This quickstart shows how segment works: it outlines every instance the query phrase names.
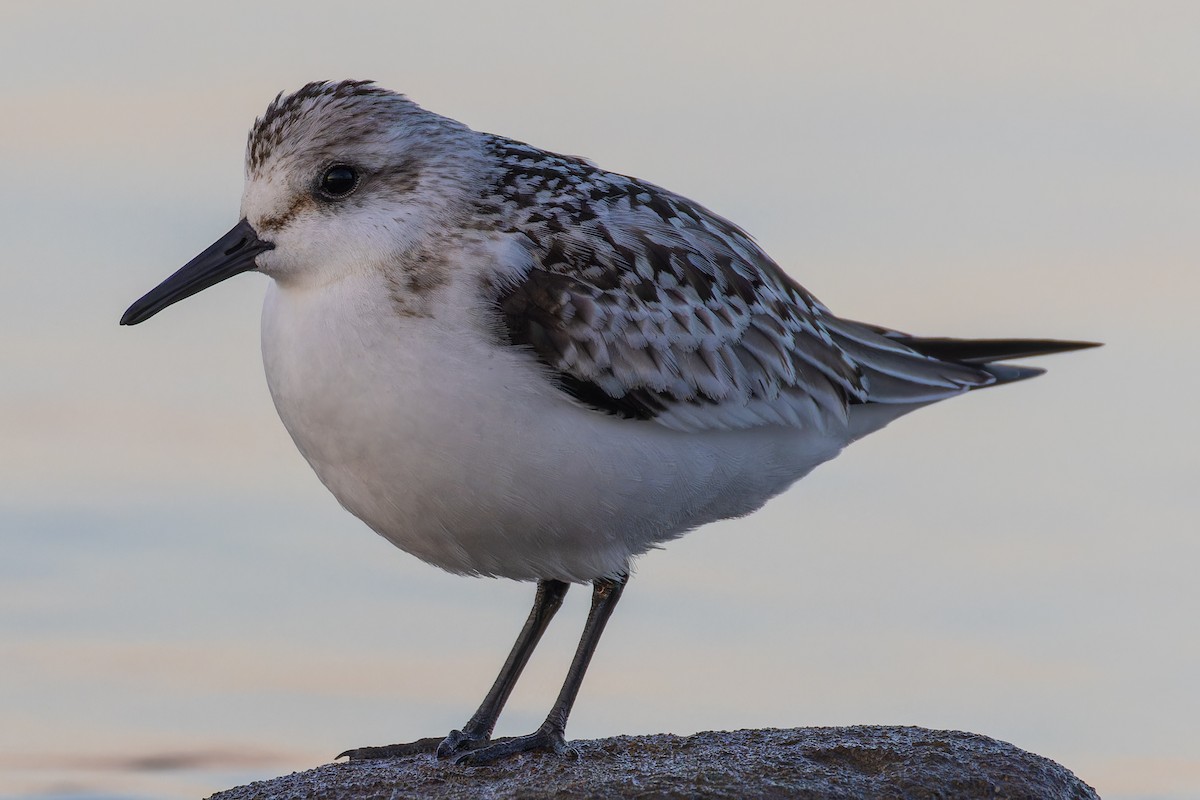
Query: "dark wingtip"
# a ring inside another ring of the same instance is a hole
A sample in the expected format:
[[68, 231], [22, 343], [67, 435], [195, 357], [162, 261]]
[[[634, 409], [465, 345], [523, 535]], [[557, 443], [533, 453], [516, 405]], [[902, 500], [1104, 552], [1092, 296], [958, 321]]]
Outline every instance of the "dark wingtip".
[[1094, 348], [1104, 346], [1103, 342], [1079, 341], [1045, 340], [1047, 344], [1053, 348], [1041, 354], [1048, 354]]
[[970, 339], [927, 337], [915, 337], [902, 334], [894, 334], [890, 337], [924, 355], [946, 361], [975, 365], [987, 364], [997, 361], [1040, 356], [1092, 348], [1102, 345], [1098, 342], [1045, 339]]
[[[1007, 344], [1022, 345], [1018, 348], [1005, 348], [1009, 350], [1002, 358], [1022, 358], [1100, 347], [1103, 343], [1079, 341], [1043, 340], [1010, 340]], [[1044, 374], [1047, 370], [1036, 367], [1019, 366], [1005, 363], [992, 363], [984, 348], [984, 354], [977, 355], [974, 365], [995, 377], [995, 385], [999, 385], [1024, 380]], [[981, 360], [988, 357], [987, 361]]]

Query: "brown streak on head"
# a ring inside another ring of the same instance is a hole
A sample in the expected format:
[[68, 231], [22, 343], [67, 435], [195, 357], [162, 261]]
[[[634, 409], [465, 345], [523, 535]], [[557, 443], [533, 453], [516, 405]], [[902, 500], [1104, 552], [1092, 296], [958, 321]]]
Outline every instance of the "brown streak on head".
[[280, 230], [300, 212], [314, 203], [313, 198], [305, 192], [296, 196], [287, 208], [278, 214], [258, 220], [256, 228], [260, 233]]
[[365, 96], [387, 96], [395, 94], [375, 85], [371, 81], [348, 80], [339, 82], [327, 81], [310, 83], [290, 95], [278, 94], [261, 117], [256, 120], [248, 136], [247, 162], [251, 171], [256, 171], [264, 164], [287, 135], [288, 130], [302, 114], [307, 105], [320, 101], [331, 102], [341, 102], [351, 98]]

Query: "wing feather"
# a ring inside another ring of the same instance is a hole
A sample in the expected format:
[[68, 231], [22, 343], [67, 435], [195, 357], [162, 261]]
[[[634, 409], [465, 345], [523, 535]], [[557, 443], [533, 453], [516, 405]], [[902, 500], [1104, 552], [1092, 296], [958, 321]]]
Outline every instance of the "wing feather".
[[[738, 429], [767, 425], [826, 426], [832, 421], [846, 422], [851, 405], [868, 403], [921, 404], [996, 382], [995, 372], [961, 361], [943, 361], [909, 344], [904, 334], [835, 317], [789, 277], [737, 226], [694, 203], [648, 183], [601, 170], [581, 160], [555, 155], [495, 136], [490, 143], [502, 171], [483, 200], [488, 209], [502, 209], [532, 264], [498, 290], [496, 299], [510, 344], [528, 347], [575, 400], [605, 412], [685, 430]], [[942, 340], [923, 340], [933, 349], [954, 350]]]

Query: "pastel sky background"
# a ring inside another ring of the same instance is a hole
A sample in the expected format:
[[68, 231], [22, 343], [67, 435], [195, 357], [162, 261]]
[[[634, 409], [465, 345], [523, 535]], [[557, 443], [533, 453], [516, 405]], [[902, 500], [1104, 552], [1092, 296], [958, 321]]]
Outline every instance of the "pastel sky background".
[[[1044, 359], [1048, 376], [925, 409], [859, 444], [750, 518], [711, 526], [643, 559], [599, 650], [571, 721], [571, 737], [767, 726], [909, 724], [985, 733], [1062, 762], [1112, 800], [1200, 797], [1200, 538], [1197, 305], [1200, 294], [1200, 5], [1185, 2], [637, 3], [7, 3], [0, 4], [0, 133], [6, 177], [0, 201], [0, 798], [194, 798], [239, 783], [323, 763], [344, 748], [441, 734], [463, 723], [487, 688], [530, 604], [531, 586], [447, 576], [394, 549], [336, 506], [295, 451], [272, 408], [259, 361], [258, 314], [265, 278], [250, 274], [217, 287], [132, 330], [116, 326], [125, 307], [237, 221], [245, 131], [275, 92], [318, 78], [371, 77], [446, 115], [668, 186], [743, 224], [785, 268], [838, 313], [931, 335], [1080, 337], [1108, 342], [1104, 349]], [[587, 591], [573, 591], [500, 723], [501, 734], [532, 730], [551, 703], [583, 622]]]

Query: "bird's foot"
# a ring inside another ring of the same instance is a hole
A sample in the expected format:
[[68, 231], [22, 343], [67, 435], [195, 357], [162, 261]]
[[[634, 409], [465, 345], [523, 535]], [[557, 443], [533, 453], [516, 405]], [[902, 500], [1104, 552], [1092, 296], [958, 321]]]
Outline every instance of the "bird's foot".
[[401, 757], [422, 754], [431, 754], [437, 752], [440, 746], [445, 740], [437, 737], [427, 737], [408, 743], [379, 746], [372, 746], [349, 749], [339, 754], [336, 758], [348, 757], [351, 762]]
[[525, 736], [501, 738], [486, 745], [469, 749], [453, 758], [455, 764], [473, 766], [487, 764], [512, 755], [528, 752], [549, 752], [570, 758], [579, 758], [579, 752], [566, 743], [563, 729], [544, 725], [535, 732]]
[[445, 739], [440, 742], [436, 748], [436, 755], [439, 760], [448, 759], [464, 752], [487, 746], [491, 740], [489, 734], [476, 732], [457, 730], [451, 731]]

